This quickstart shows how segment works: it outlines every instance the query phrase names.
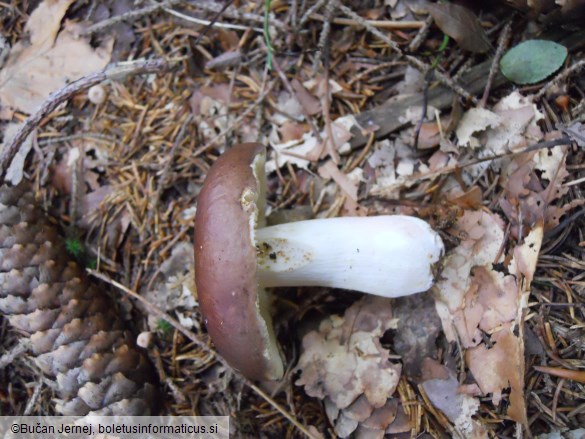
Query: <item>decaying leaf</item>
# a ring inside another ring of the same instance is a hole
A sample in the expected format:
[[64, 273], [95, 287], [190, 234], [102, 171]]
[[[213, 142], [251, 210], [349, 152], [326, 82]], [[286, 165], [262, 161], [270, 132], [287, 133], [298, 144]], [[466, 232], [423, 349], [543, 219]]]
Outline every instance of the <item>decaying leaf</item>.
[[[447, 258], [442, 280], [436, 284], [442, 298], [437, 304], [437, 309], [442, 319], [444, 330], [448, 339], [457, 340], [466, 351], [466, 363], [483, 393], [492, 393], [494, 405], [501, 402], [503, 389], [510, 388], [510, 404], [507, 414], [517, 422], [526, 423], [526, 412], [523, 389], [524, 371], [524, 348], [522, 338], [517, 334], [518, 326], [522, 324], [522, 310], [526, 305], [542, 239], [542, 225], [536, 224], [523, 242], [515, 246], [507, 258], [503, 246], [503, 229], [493, 225], [502, 222], [489, 215], [481, 223], [485, 213], [478, 216], [478, 212], [466, 212], [454, 228], [463, 239]], [[506, 267], [510, 274], [506, 274], [496, 270], [494, 265], [504, 261], [510, 261]], [[490, 243], [489, 233], [497, 230], [497, 240]]]
[[[532, 96], [522, 96], [519, 92], [515, 91], [500, 100], [491, 110], [481, 109], [472, 109], [464, 114], [456, 130], [459, 139], [458, 144], [462, 146], [467, 145], [478, 148], [478, 157], [487, 157], [497, 155], [504, 155], [512, 151], [517, 151], [541, 140], [544, 136], [538, 122], [545, 117], [532, 101]], [[468, 167], [464, 171], [464, 178], [469, 181], [473, 180], [484, 170], [488, 167], [499, 169], [511, 160], [506, 157]]]
[[442, 411], [464, 437], [487, 437], [487, 433], [484, 428], [476, 421], [472, 417], [477, 411], [479, 407], [479, 401], [475, 398], [460, 391], [460, 385], [454, 372], [433, 360], [429, 359], [425, 359], [421, 366], [425, 369], [425, 375], [430, 375], [422, 384], [423, 389], [434, 407]]
[[230, 121], [228, 114], [228, 105], [232, 100], [229, 87], [225, 84], [202, 87], [194, 90], [189, 101], [192, 113], [200, 133], [205, 141], [210, 141], [216, 137], [218, 133], [226, 130], [229, 125]]
[[[148, 289], [143, 294], [148, 301], [166, 312], [171, 312], [176, 315], [183, 326], [190, 328], [194, 326], [199, 329], [199, 321], [185, 315], [183, 311], [195, 309], [197, 304], [194, 298], [196, 294], [193, 269], [194, 263], [194, 257], [190, 243], [180, 242], [172, 248], [170, 256], [162, 263]], [[152, 314], [149, 318], [149, 325], [152, 330], [158, 329], [158, 319]]]
[[311, 94], [297, 79], [293, 79], [291, 84], [295, 92], [296, 97], [299, 102], [305, 110], [306, 114], [310, 115], [314, 115], [321, 112], [321, 101]]
[[[278, 168], [282, 168], [288, 163], [293, 164], [301, 168], [307, 169], [310, 163], [326, 157], [327, 148], [323, 148], [323, 142], [318, 139], [313, 132], [305, 132], [299, 140], [293, 140], [282, 142], [279, 133], [277, 126], [273, 126], [269, 139], [273, 152], [266, 163], [266, 168], [268, 173], [272, 172]], [[336, 119], [331, 125], [331, 130], [339, 152], [344, 152], [348, 151], [350, 147], [349, 142], [352, 137], [351, 130], [357, 123], [355, 119], [352, 115], [347, 115]], [[320, 135], [322, 140], [327, 137], [327, 133], [324, 128]], [[278, 123], [284, 124], [288, 119], [283, 118], [277, 118]]]
[[427, 7], [435, 22], [442, 32], [451, 37], [464, 49], [476, 53], [483, 53], [490, 50], [491, 46], [490, 42], [477, 17], [472, 11], [463, 6], [453, 3], [429, 3]]
[[[574, 208], [585, 203], [580, 198], [560, 205], [554, 201], [561, 199], [570, 189], [563, 184], [569, 174], [566, 169], [564, 152], [565, 147], [559, 146], [525, 158], [520, 157], [511, 162], [507, 169], [508, 176], [504, 189], [504, 196], [500, 201], [500, 206], [512, 225], [511, 230], [513, 236], [518, 237], [521, 233], [526, 234], [539, 221], [543, 222], [545, 232], [558, 225], [561, 217]], [[543, 172], [541, 180], [537, 176], [534, 169], [538, 169]], [[547, 178], [551, 179], [545, 187], [545, 183]]]
[[458, 138], [458, 145], [463, 146], [469, 146], [476, 149], [480, 144], [479, 140], [473, 136], [474, 133], [483, 131], [489, 127], [494, 128], [501, 124], [502, 120], [500, 116], [486, 109], [480, 108], [472, 108], [464, 114], [459, 124], [456, 129], [456, 133]]
[[[455, 237], [461, 239], [460, 243], [453, 251], [446, 255], [445, 262], [441, 277], [437, 284], [437, 288], [441, 299], [438, 303], [438, 312], [442, 319], [454, 313], [463, 306], [465, 294], [471, 282], [470, 275], [473, 267], [498, 263], [502, 260], [501, 250], [504, 243], [504, 224], [500, 217], [492, 212], [481, 211], [465, 211], [463, 216], [458, 220], [455, 226], [449, 233]], [[454, 337], [450, 318], [448, 322], [443, 321], [443, 326], [447, 331], [448, 338]], [[443, 309], [440, 304], [445, 305], [447, 310]]]
[[303, 337], [303, 349], [297, 368], [302, 374], [295, 384], [304, 386], [307, 394], [325, 400], [327, 414], [335, 425], [338, 435], [345, 437], [361, 425], [368, 429], [377, 429], [382, 432], [392, 423], [397, 412], [392, 397], [400, 377], [401, 365], [389, 362], [389, 351], [382, 347], [379, 340], [386, 330], [395, 327], [396, 323], [392, 316], [391, 300], [367, 295], [348, 309], [343, 317], [332, 316], [322, 321], [318, 331], [312, 331]]
[[[7, 171], [6, 177], [6, 181], [10, 182], [13, 185], [18, 185], [22, 180], [24, 176], [24, 167], [26, 158], [33, 145], [32, 138], [29, 136], [21, 145], [16, 155], [12, 161]], [[23, 123], [9, 123], [4, 130], [4, 140], [1, 146], [9, 143], [21, 127]]]
[[415, 168], [420, 172], [424, 172], [428, 171], [428, 167], [417, 158], [415, 156], [415, 151], [407, 145], [400, 139], [396, 139], [395, 141], [385, 140], [378, 142], [377, 148], [368, 160], [368, 163], [375, 171], [376, 178], [375, 183], [370, 190], [370, 195], [380, 195], [390, 199], [398, 199], [400, 195], [400, 191], [407, 183], [407, 179], [414, 174]]
[[92, 72], [101, 70], [108, 64], [113, 46], [113, 39], [109, 38], [99, 47], [94, 49], [89, 43], [89, 39], [80, 37], [78, 25], [67, 22], [59, 33], [62, 19], [73, 0], [64, 0], [52, 1], [46, 0], [35, 9], [27, 22], [25, 29], [29, 36], [29, 40], [23, 40], [14, 45], [5, 66], [0, 73], [0, 103], [4, 106], [9, 106], [27, 113], [34, 113], [50, 93], [61, 88], [68, 83]]

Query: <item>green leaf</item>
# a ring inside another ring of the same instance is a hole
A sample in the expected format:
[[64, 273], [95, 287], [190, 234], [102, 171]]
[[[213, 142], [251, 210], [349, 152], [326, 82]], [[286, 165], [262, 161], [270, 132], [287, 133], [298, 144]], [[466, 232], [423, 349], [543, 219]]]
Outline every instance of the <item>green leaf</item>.
[[517, 84], [531, 84], [536, 83], [546, 78], [558, 70], [564, 62], [568, 53], [567, 48], [561, 45], [551, 41], [541, 40], [528, 40], [510, 49], [502, 58], [500, 65], [501, 72], [509, 80]]

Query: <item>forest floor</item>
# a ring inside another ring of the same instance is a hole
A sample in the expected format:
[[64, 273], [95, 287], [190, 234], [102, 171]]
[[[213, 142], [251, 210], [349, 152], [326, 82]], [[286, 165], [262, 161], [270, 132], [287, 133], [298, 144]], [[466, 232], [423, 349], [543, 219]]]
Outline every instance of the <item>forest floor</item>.
[[[234, 437], [534, 437], [583, 437], [585, 421], [585, 246], [583, 206], [585, 113], [583, 2], [564, 1], [546, 8], [543, 2], [491, 2], [442, 3], [420, 0], [218, 2], [214, 1], [47, 0], [26, 2], [10, 1], [0, 4], [0, 120], [3, 136], [1, 175], [10, 182], [31, 179], [44, 208], [59, 222], [72, 255], [103, 276], [130, 327], [148, 341], [144, 343], [158, 374], [162, 395], [160, 413], [172, 415], [230, 415]], [[217, 360], [199, 312], [193, 273], [193, 233], [198, 193], [213, 162], [233, 144], [259, 141], [267, 146], [268, 224], [316, 218], [405, 214], [424, 218], [443, 237], [446, 249], [432, 292], [394, 300], [367, 298], [358, 293], [320, 288], [284, 288], [273, 291], [275, 328], [287, 365], [282, 382], [253, 384]], [[0, 414], [53, 414], [53, 391], [18, 345], [19, 336], [4, 319], [0, 326]], [[527, 40], [555, 41], [563, 47], [542, 46], [514, 57], [523, 61], [502, 74], [499, 61], [508, 50]], [[156, 312], [127, 294], [134, 291], [162, 312]], [[17, 156], [6, 173], [9, 142]], [[368, 354], [358, 341], [366, 337]], [[29, 136], [13, 137], [19, 129]]]

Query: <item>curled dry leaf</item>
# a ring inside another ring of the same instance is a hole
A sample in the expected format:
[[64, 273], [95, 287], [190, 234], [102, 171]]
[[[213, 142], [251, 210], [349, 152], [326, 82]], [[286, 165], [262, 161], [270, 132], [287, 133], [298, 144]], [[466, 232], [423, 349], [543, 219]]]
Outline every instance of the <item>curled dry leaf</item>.
[[[395, 321], [392, 317], [391, 301], [379, 297], [367, 296], [348, 308], [343, 318], [336, 316], [329, 317], [322, 322], [318, 331], [312, 331], [303, 338], [303, 349], [297, 368], [302, 374], [295, 384], [304, 386], [308, 395], [324, 399], [329, 417], [334, 422], [339, 435], [347, 436], [361, 424], [370, 429], [381, 423], [385, 425], [382, 431], [392, 422], [389, 403], [400, 378], [401, 365], [389, 362], [389, 351], [382, 347], [379, 340], [386, 330], [395, 327]], [[380, 417], [386, 419], [385, 423]]]
[[[458, 144], [462, 146], [468, 145], [473, 147], [484, 146], [479, 152], [480, 157], [502, 154], [525, 147], [529, 144], [540, 141], [544, 136], [538, 124], [544, 117], [532, 101], [532, 96], [525, 97], [516, 91], [501, 99], [495, 106], [492, 111], [485, 109], [472, 109], [464, 114], [456, 130], [459, 139]], [[504, 160], [500, 159], [492, 163], [492, 167], [499, 167]], [[473, 169], [483, 169], [486, 164]]]
[[[293, 164], [303, 169], [307, 169], [310, 163], [327, 157], [327, 148], [323, 148], [323, 142], [318, 139], [313, 132], [305, 132], [300, 139], [287, 141], [283, 142], [278, 134], [279, 130], [274, 125], [269, 139], [273, 152], [270, 158], [266, 163], [266, 167], [267, 173], [273, 172], [278, 168], [282, 168], [288, 163]], [[349, 151], [350, 147], [349, 142], [352, 137], [351, 130], [357, 123], [354, 115], [349, 115], [338, 118], [332, 122], [331, 128], [338, 152], [344, 152]], [[321, 139], [325, 139], [328, 135], [325, 129], [320, 133]], [[283, 124], [289, 119], [276, 119]]]
[[491, 49], [491, 45], [488, 38], [477, 17], [472, 11], [463, 6], [452, 3], [431, 3], [426, 6], [435, 22], [442, 32], [451, 37], [465, 50], [476, 53], [484, 53]]
[[456, 132], [459, 146], [469, 146], [472, 148], [476, 148], [481, 145], [479, 139], [473, 136], [474, 133], [483, 131], [490, 127], [494, 128], [501, 124], [501, 117], [495, 113], [483, 108], [472, 108], [464, 114], [457, 127]]

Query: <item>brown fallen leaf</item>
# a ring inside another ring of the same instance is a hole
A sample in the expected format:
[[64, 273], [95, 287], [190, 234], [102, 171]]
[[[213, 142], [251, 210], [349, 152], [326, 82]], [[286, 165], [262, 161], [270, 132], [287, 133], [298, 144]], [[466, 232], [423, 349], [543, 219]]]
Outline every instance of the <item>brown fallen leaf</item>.
[[291, 84], [295, 92], [296, 97], [308, 115], [315, 115], [321, 111], [321, 101], [314, 96], [313, 96], [296, 78], [292, 80]]
[[109, 62], [113, 46], [113, 38], [108, 38], [101, 46], [94, 48], [90, 45], [89, 38], [79, 38], [79, 25], [67, 21], [60, 32], [61, 22], [72, 0], [47, 1], [39, 5], [32, 13], [26, 25], [25, 29], [30, 37], [15, 44], [11, 51], [5, 67], [0, 71], [0, 103], [4, 106], [9, 106], [28, 113], [34, 113], [50, 93], [61, 88], [68, 83], [92, 72], [102, 70]]
[[491, 44], [476, 15], [468, 9], [462, 6], [452, 3], [442, 3], [440, 4], [428, 4], [427, 7], [437, 26], [447, 35], [451, 37], [465, 50], [476, 53], [484, 53], [491, 49]]
[[498, 406], [502, 398], [502, 390], [510, 387], [510, 405], [508, 409], [508, 415], [517, 422], [526, 423], [526, 417], [523, 386], [524, 377], [519, 365], [523, 363], [522, 354], [522, 340], [514, 335], [514, 324], [502, 325], [500, 330], [491, 335], [491, 339], [494, 344], [490, 349], [484, 343], [466, 351], [466, 362], [477, 383], [484, 394], [492, 394], [492, 402]]

